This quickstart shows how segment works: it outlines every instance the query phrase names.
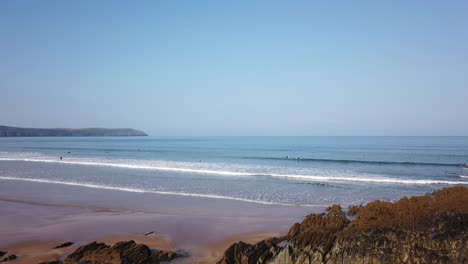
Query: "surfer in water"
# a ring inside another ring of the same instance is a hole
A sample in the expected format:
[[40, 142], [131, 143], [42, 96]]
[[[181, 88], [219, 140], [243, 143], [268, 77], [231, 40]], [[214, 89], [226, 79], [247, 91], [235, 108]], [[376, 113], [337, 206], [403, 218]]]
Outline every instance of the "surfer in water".
[[60, 159], [61, 160], [64, 158], [61, 156]]

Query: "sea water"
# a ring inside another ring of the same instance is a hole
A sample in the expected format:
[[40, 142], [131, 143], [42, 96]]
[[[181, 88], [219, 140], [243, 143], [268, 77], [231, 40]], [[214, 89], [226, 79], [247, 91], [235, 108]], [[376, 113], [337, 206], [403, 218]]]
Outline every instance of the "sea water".
[[58, 185], [141, 193], [242, 201], [249, 203], [317, 207], [338, 203], [343, 205], [364, 204], [375, 199], [393, 201], [405, 196], [426, 194], [442, 188], [460, 185], [468, 187], [468, 137], [70, 137], [66, 138], [0, 138], [0, 190], [6, 182]]

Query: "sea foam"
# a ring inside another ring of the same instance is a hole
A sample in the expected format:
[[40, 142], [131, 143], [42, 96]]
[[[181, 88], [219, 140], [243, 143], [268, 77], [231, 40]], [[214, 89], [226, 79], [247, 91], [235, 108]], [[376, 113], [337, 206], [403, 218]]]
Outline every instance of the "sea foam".
[[218, 199], [238, 201], [261, 204], [270, 205], [294, 206], [315, 207], [327, 207], [324, 205], [309, 204], [291, 203], [285, 203], [265, 201], [242, 198], [227, 196], [211, 194], [206, 194], [183, 192], [160, 191], [154, 190], [149, 190], [137, 188], [130, 188], [114, 186], [99, 185], [97, 184], [89, 183], [69, 182], [53, 180], [42, 179], [26, 178], [19, 178], [3, 176], [0, 176], [0, 180], [7, 180], [22, 181], [42, 183], [57, 184], [82, 187], [102, 189], [118, 191], [130, 192], [137, 193], [150, 193], [166, 195], [172, 195], [205, 198]]
[[[46, 156], [33, 157], [25, 155], [14, 157], [0, 157], [0, 161], [16, 161], [31, 162], [54, 163], [73, 165], [110, 167], [132, 169], [166, 171], [201, 174], [229, 176], [258, 177], [258, 176], [297, 180], [308, 181], [335, 182], [349, 182], [362, 183], [385, 184], [429, 185], [441, 184], [450, 185], [468, 185], [468, 181], [453, 181], [429, 179], [410, 179], [390, 178], [382, 177], [375, 175], [365, 177], [361, 176], [344, 176], [322, 175], [293, 174], [254, 172], [219, 170], [225, 167], [221, 165], [209, 164], [203, 166], [210, 166], [217, 169], [210, 169], [200, 168], [198, 163], [184, 162], [174, 162], [170, 163], [174, 167], [151, 165], [140, 163], [143, 161], [132, 161], [138, 164], [132, 164], [127, 161], [119, 160], [91, 161], [83, 159], [57, 160]], [[196, 168], [187, 168], [182, 166], [194, 166]]]

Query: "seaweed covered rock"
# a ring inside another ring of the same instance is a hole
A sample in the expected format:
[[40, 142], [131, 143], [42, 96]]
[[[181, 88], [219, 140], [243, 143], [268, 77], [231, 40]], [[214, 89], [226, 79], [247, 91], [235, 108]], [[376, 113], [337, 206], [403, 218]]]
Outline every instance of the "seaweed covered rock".
[[405, 197], [395, 203], [378, 201], [371, 202], [365, 206], [351, 207], [348, 214], [356, 217], [353, 221], [349, 221], [339, 205], [335, 205], [327, 209], [328, 213], [308, 215], [301, 224], [296, 223], [290, 229], [285, 239], [287, 243], [282, 246], [265, 247], [265, 241], [252, 245], [241, 242], [235, 244], [227, 249], [223, 257], [218, 263], [229, 264], [292, 264], [333, 263], [468, 263], [468, 189], [464, 187], [452, 187], [435, 192], [430, 195], [409, 198]]
[[154, 264], [162, 262], [168, 262], [182, 256], [172, 251], [158, 251], [154, 252], [144, 244], [136, 244], [133, 240], [116, 243], [113, 247], [102, 243], [92, 242], [79, 248], [65, 259], [65, 263], [70, 264], [80, 263], [95, 264]]

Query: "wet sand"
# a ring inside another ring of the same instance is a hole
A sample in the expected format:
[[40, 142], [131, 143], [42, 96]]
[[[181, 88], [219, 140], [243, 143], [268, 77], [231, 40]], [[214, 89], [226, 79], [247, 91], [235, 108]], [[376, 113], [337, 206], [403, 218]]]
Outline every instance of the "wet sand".
[[11, 254], [15, 254], [18, 258], [18, 259], [6, 262], [8, 263], [23, 264], [30, 264], [39, 263], [43, 262], [56, 260], [73, 252], [77, 247], [73, 245], [69, 247], [57, 249], [54, 249], [54, 247], [63, 243], [67, 241], [56, 240], [58, 241], [33, 241], [15, 244], [2, 248], [3, 251], [6, 251]]
[[[70, 246], [56, 249], [55, 247], [69, 241], [63, 240], [53, 240], [49, 241], [34, 241], [15, 244], [6, 247], [2, 249], [18, 256], [19, 258], [9, 262], [11, 263], [22, 264], [41, 263], [39, 262], [52, 261], [62, 259], [78, 248], [82, 243], [74, 244]], [[121, 241], [133, 240], [138, 243], [142, 243], [153, 249], [160, 249], [164, 250], [173, 249], [174, 247], [164, 236], [152, 235], [147, 236], [143, 235], [133, 235], [130, 234], [126, 235], [120, 235], [98, 238], [94, 240], [111, 245]]]
[[[8, 246], [2, 249], [12, 254], [16, 254], [19, 258], [8, 263], [27, 264], [58, 260], [62, 260], [68, 255], [77, 249], [80, 245], [75, 244], [68, 247], [56, 249], [56, 246], [66, 242], [65, 240], [59, 240], [55, 241], [34, 241], [16, 244]], [[240, 234], [226, 238], [221, 241], [207, 245], [200, 245], [198, 254], [192, 254], [195, 252], [189, 252], [189, 257], [177, 261], [177, 263], [188, 263], [209, 264], [214, 263], [221, 258], [224, 252], [231, 244], [239, 241], [243, 241], [247, 243], [255, 243], [267, 237], [278, 236], [282, 234], [278, 232], [255, 232]], [[121, 241], [133, 240], [137, 243], [144, 244], [153, 249], [170, 250], [176, 249], [172, 243], [165, 238], [157, 235], [152, 235], [148, 236], [142, 235], [134, 235], [129, 234], [125, 235], [118, 235], [94, 239], [95, 241], [104, 243], [111, 245]]]
[[[311, 208], [256, 204], [237, 201], [228, 201], [215, 199], [121, 192], [106, 190], [90, 190], [86, 188], [48, 184], [10, 183], [4, 181], [0, 187], [0, 250], [19, 255], [18, 259], [9, 263], [28, 263], [32, 264], [64, 257], [81, 245], [96, 241], [112, 244], [119, 241], [130, 240], [146, 244], [152, 248], [170, 250], [182, 250], [188, 253], [190, 257], [176, 263], [215, 263], [229, 245], [240, 240], [253, 243], [265, 238], [286, 233], [291, 224], [302, 219], [307, 213], [319, 210], [321, 208]], [[52, 248], [66, 241], [75, 242], [72, 246], [61, 249]]]

